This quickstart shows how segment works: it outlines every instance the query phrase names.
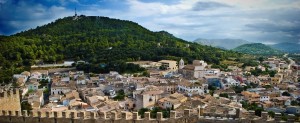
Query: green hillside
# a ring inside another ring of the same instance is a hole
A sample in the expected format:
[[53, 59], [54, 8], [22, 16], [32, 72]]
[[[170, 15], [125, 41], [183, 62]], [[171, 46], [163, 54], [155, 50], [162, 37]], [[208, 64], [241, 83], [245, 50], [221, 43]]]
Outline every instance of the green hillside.
[[9, 76], [20, 71], [24, 70], [24, 66], [28, 66], [38, 63], [36, 62], [49, 63], [60, 62], [67, 59], [70, 60], [84, 60], [89, 62], [96, 66], [109, 63], [142, 60], [155, 60], [168, 59], [179, 60], [181, 57], [190, 62], [195, 59], [202, 59], [210, 63], [218, 64], [223, 60], [230, 58], [239, 57], [243, 55], [232, 51], [225, 51], [220, 49], [185, 41], [181, 39], [177, 38], [165, 31], [153, 32], [133, 22], [105, 17], [87, 16], [82, 15], [75, 19], [72, 17], [67, 17], [57, 20], [46, 25], [42, 26], [26, 31], [21, 32], [11, 36], [0, 36], [0, 81], [8, 81], [10, 80]]
[[272, 48], [261, 43], [254, 43], [250, 44], [245, 44], [237, 47], [233, 49], [233, 51], [237, 51], [237, 52], [250, 54], [259, 55], [282, 55], [283, 53], [283, 52]]
[[296, 43], [284, 42], [283, 43], [279, 43], [277, 44], [271, 45], [272, 48], [280, 50], [285, 52], [292, 53], [300, 53], [300, 44]]

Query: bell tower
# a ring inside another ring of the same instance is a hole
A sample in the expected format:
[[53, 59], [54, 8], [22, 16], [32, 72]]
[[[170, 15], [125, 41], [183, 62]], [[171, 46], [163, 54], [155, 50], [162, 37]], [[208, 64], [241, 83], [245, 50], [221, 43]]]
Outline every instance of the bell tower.
[[184, 66], [184, 60], [182, 58], [179, 62], [179, 69], [182, 69]]

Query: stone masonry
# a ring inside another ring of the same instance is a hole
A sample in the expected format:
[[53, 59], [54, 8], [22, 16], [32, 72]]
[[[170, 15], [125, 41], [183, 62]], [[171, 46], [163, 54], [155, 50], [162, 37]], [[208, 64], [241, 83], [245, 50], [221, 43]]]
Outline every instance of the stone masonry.
[[[192, 114], [190, 109], [184, 110], [184, 114], [178, 118], [176, 111], [171, 111], [170, 118], [163, 118], [162, 112], [157, 112], [157, 118], [154, 119], [150, 117], [150, 112], [145, 112], [145, 118], [140, 118], [137, 112], [123, 112], [120, 114], [113, 112], [109, 114], [103, 112], [99, 113], [95, 112], [70, 111], [58, 112], [44, 112], [10, 111], [0, 110], [0, 123], [216, 123], [214, 122], [221, 123], [271, 123], [284, 122], [279, 118], [278, 118], [280, 114], [276, 114], [275, 119], [270, 119], [267, 114], [267, 112], [263, 112], [262, 118], [255, 116], [253, 111], [248, 112], [248, 116], [244, 118], [240, 118], [240, 113], [239, 108], [235, 115], [228, 115], [208, 113], [203, 113], [203, 109], [201, 108], [197, 110], [197, 114], [194, 113]], [[287, 123], [291, 123], [295, 122], [295, 116], [289, 115]]]
[[15, 90], [5, 91], [1, 93], [0, 94], [0, 110], [4, 110], [17, 111], [21, 111], [20, 98], [19, 90], [17, 89]]

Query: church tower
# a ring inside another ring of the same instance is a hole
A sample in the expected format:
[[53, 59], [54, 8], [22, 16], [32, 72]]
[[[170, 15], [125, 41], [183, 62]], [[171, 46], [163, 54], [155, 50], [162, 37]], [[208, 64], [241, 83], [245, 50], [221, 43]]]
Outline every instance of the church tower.
[[184, 60], [182, 58], [179, 62], [179, 69], [182, 69], [184, 66]]

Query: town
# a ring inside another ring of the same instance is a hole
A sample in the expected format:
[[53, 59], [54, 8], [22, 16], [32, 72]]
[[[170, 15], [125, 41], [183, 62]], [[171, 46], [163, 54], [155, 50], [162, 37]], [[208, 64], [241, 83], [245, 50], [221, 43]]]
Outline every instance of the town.
[[[205, 110], [200, 113], [205, 114], [216, 113], [214, 114], [232, 115], [239, 114], [239, 117], [247, 117], [247, 113], [253, 111], [253, 117], [261, 117], [265, 111], [269, 114], [266, 120], [272, 120], [276, 119], [275, 114], [279, 114], [279, 120], [288, 120], [290, 116], [295, 116], [295, 121], [299, 121], [300, 107], [300, 86], [299, 82], [300, 72], [300, 66], [290, 59], [286, 60], [275, 57], [270, 57], [260, 61], [256, 61], [260, 63], [257, 67], [247, 66], [242, 67], [234, 66], [230, 66], [224, 71], [212, 67], [203, 60], [193, 60], [192, 64], [188, 64], [182, 59], [179, 61], [168, 60], [127, 62], [127, 64], [135, 64], [146, 69], [147, 72], [131, 74], [120, 74], [114, 70], [106, 74], [87, 73], [83, 71], [76, 70], [71, 64], [78, 64], [85, 61], [69, 61], [64, 63], [66, 67], [59, 67], [51, 68], [34, 66], [36, 69], [13, 75], [14, 83], [0, 87], [1, 98], [0, 103], [0, 110], [9, 111], [15, 111], [26, 110], [34, 112], [60, 112], [85, 111], [109, 115], [126, 113], [134, 115], [132, 112], [139, 112], [137, 117], [142, 118], [146, 117], [157, 118], [157, 112], [162, 112], [162, 118], [167, 118], [172, 117], [172, 112], [176, 110], [176, 117], [184, 116], [186, 109], [190, 109], [191, 113], [196, 111], [200, 108]], [[19, 94], [13, 98], [6, 98], [15, 94]], [[12, 87], [19, 91], [13, 92]]]

